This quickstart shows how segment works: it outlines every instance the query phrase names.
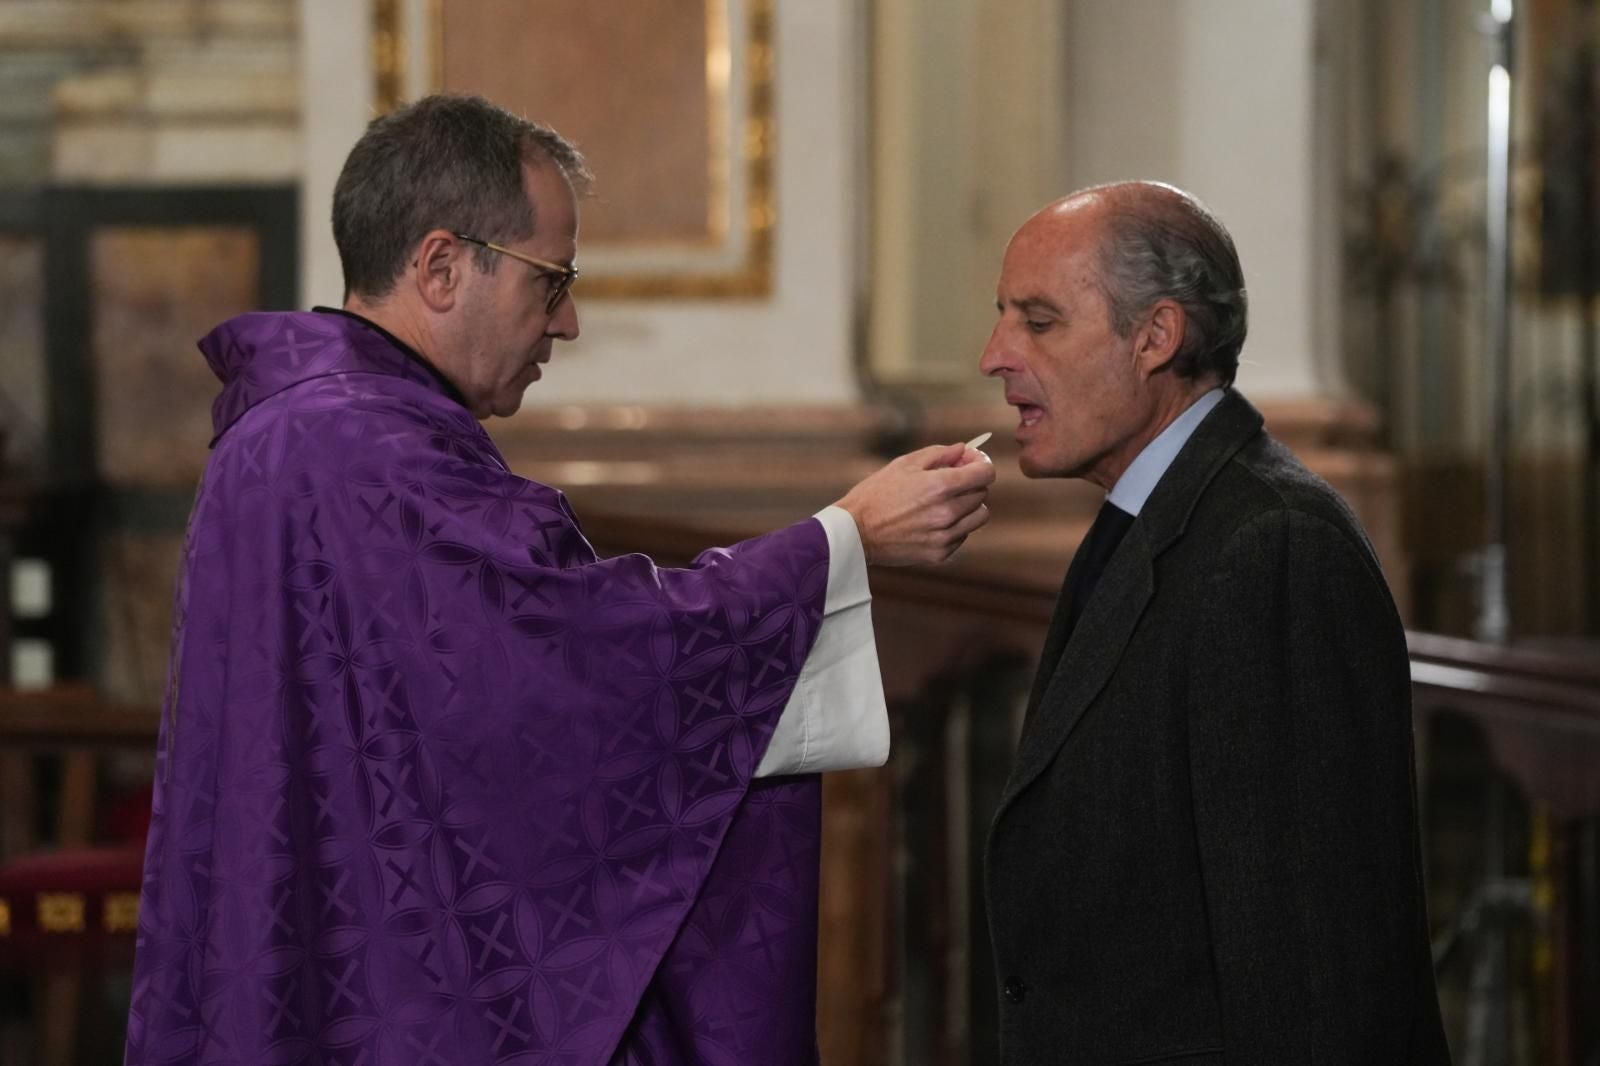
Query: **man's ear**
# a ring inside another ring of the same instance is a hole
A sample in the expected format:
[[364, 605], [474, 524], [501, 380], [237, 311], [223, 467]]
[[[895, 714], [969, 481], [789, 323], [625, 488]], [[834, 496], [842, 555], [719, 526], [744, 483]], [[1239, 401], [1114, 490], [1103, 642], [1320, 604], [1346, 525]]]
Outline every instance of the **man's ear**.
[[450, 310], [456, 302], [465, 272], [470, 266], [467, 250], [460, 241], [446, 230], [431, 230], [419, 244], [413, 261], [415, 285], [422, 302], [432, 311], [441, 313]]
[[1134, 349], [1135, 361], [1141, 377], [1148, 378], [1170, 365], [1182, 347], [1187, 328], [1187, 315], [1181, 305], [1170, 299], [1162, 299], [1151, 307], [1142, 325], [1137, 328]]

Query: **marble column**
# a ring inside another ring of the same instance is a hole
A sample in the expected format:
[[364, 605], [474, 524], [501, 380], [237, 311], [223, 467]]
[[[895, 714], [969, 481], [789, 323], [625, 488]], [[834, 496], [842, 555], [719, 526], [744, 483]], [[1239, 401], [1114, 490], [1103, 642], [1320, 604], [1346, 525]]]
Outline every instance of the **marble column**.
[[319, 304], [338, 305], [342, 300], [342, 275], [331, 228], [331, 208], [334, 185], [347, 154], [373, 116], [372, 13], [368, 1], [327, 4], [321, 0], [299, 0], [303, 159], [301, 215], [301, 303], [307, 307]]
[[1067, 187], [1132, 178], [1165, 180], [1195, 193], [1217, 213], [1236, 239], [1250, 292], [1251, 326], [1238, 382], [1256, 398], [1299, 399], [1346, 394], [1338, 357], [1337, 308], [1339, 303], [1337, 170], [1334, 165], [1335, 123], [1329, 120], [1328, 67], [1318, 50], [1319, 0], [1123, 0], [1117, 4], [1071, 0], [1067, 39]]

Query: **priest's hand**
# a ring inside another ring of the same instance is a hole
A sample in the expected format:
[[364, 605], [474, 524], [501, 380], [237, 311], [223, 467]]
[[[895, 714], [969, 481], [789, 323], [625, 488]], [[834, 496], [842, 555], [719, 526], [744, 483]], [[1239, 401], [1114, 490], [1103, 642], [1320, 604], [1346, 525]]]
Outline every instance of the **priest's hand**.
[[876, 565], [938, 564], [946, 561], [958, 550], [970, 534], [988, 522], [987, 492], [996, 475], [988, 455], [963, 444], [930, 446], [899, 457], [852, 488], [836, 505], [851, 513], [859, 531], [867, 562]]

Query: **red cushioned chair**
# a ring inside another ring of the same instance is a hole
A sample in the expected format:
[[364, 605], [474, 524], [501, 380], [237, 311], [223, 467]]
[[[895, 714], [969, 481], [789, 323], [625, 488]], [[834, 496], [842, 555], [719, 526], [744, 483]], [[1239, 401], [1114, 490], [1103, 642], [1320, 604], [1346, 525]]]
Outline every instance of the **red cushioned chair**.
[[[89, 688], [63, 686], [42, 692], [0, 691], [0, 972], [36, 988], [38, 1037], [46, 1066], [73, 1063], [81, 987], [86, 978], [130, 968], [145, 838], [149, 821], [149, 788], [142, 787], [106, 802], [95, 794], [100, 754], [117, 749], [153, 752], [158, 715], [151, 711], [105, 706]], [[46, 847], [34, 838], [42, 777], [36, 773], [40, 755], [60, 755], [61, 769], [53, 804], [53, 838]]]

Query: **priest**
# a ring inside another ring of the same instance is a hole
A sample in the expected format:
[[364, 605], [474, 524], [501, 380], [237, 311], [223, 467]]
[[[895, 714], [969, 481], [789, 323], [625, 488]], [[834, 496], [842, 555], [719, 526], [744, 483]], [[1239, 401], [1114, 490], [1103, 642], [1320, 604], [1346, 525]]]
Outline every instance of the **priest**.
[[223, 385], [213, 409], [216, 439], [188, 528], [179, 581], [129, 1024], [130, 1063], [814, 1063], [821, 771], [883, 762], [889, 738], [870, 621], [866, 564], [939, 563], [987, 520], [988, 460], [959, 444], [897, 458], [816, 516], [669, 570], [640, 555], [598, 559], [561, 491], [511, 474], [480, 422], [514, 413], [560, 342], [576, 339], [578, 199], [590, 177], [578, 152], [555, 132], [474, 98], [434, 96], [375, 121], [351, 153], [334, 192], [333, 224], [347, 286], [343, 308], [243, 316], [221, 324], [199, 346]]

